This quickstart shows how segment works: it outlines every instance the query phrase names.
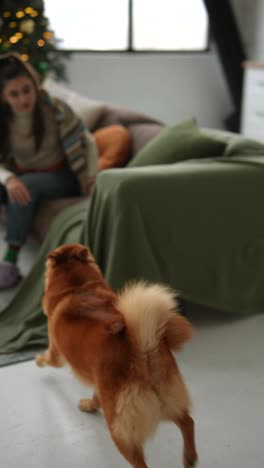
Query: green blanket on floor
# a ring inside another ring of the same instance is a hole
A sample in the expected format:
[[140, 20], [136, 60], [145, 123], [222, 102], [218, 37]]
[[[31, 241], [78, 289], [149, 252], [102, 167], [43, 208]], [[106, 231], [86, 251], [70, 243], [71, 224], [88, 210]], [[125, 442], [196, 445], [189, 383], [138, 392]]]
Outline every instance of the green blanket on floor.
[[[26, 359], [31, 357], [31, 351], [29, 350], [47, 346], [47, 323], [46, 318], [41, 309], [41, 300], [43, 293], [45, 264], [47, 253], [64, 243], [81, 242], [83, 233], [84, 222], [86, 218], [89, 207], [89, 199], [65, 209], [56, 219], [53, 223], [46, 239], [41, 248], [32, 270], [29, 274], [22, 282], [16, 294], [4, 311], [0, 314], [0, 354], [20, 352], [25, 352], [24, 357]], [[0, 357], [0, 365], [12, 362], [16, 362], [21, 359], [16, 355], [9, 357]]]
[[107, 280], [114, 289], [120, 289], [128, 279], [142, 279], [167, 283], [179, 291], [182, 297], [190, 301], [236, 314], [248, 314], [264, 312], [264, 221], [262, 201], [264, 197], [264, 165], [249, 160], [244, 161], [234, 158], [212, 158], [186, 161], [168, 165], [115, 169], [101, 172], [98, 176], [94, 193], [91, 199], [67, 208], [55, 219], [31, 272], [23, 282], [18, 292], [10, 304], [0, 316], [0, 354], [29, 350], [37, 346], [45, 346], [47, 342], [46, 319], [41, 310], [40, 302], [43, 291], [43, 281], [44, 265], [47, 253], [63, 243], [82, 242], [90, 247]]

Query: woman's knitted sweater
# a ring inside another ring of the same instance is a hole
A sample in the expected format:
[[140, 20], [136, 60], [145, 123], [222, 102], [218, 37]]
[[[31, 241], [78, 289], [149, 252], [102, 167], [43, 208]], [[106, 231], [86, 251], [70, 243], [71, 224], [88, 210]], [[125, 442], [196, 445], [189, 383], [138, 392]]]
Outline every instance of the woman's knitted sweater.
[[17, 165], [23, 169], [44, 170], [55, 165], [65, 158], [69, 166], [76, 174], [79, 181], [82, 194], [86, 194], [89, 186], [90, 179], [96, 175], [97, 167], [98, 150], [94, 139], [91, 134], [77, 115], [73, 112], [69, 106], [59, 99], [50, 97], [45, 91], [41, 91], [42, 94], [44, 118], [46, 131], [40, 149], [36, 152], [34, 149], [34, 139], [32, 133], [32, 127], [30, 115], [16, 115], [13, 120], [14, 124], [10, 131], [10, 152], [5, 161], [0, 164], [0, 183], [5, 184], [9, 176], [14, 174], [11, 168]]

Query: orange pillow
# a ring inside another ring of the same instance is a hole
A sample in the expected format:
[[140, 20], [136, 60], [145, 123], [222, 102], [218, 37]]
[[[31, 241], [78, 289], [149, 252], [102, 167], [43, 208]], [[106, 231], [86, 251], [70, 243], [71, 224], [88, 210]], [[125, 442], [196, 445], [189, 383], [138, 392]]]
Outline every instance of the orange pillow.
[[96, 130], [93, 134], [99, 151], [98, 168], [99, 171], [105, 169], [116, 167], [121, 167], [125, 165], [128, 161], [130, 154], [130, 146], [131, 144], [129, 132], [126, 127], [119, 125], [112, 125], [110, 126]]

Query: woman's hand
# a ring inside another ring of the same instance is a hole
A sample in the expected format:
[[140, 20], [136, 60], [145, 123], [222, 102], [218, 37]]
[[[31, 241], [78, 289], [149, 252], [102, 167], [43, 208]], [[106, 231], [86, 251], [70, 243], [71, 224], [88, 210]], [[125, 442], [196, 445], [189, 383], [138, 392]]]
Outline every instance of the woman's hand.
[[27, 205], [31, 200], [31, 196], [29, 191], [25, 184], [17, 177], [12, 175], [12, 176], [8, 177], [8, 178], [5, 185], [10, 199], [13, 203], [15, 202], [19, 204], [20, 205]]

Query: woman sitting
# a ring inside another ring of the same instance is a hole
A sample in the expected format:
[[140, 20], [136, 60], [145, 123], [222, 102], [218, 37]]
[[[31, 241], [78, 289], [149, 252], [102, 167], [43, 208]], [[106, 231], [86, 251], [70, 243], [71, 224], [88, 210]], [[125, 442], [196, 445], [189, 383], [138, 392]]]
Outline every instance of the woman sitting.
[[89, 193], [93, 184], [97, 170], [98, 149], [94, 139], [82, 122], [67, 105], [60, 100], [50, 97], [40, 86], [37, 74], [31, 66], [20, 59], [19, 55], [10, 53], [0, 57], [0, 204], [7, 205], [7, 246], [3, 260], [0, 264], [0, 290], [15, 286], [21, 277], [17, 262], [19, 252], [26, 240], [31, 228], [33, 215], [40, 202], [58, 198], [84, 195]]

